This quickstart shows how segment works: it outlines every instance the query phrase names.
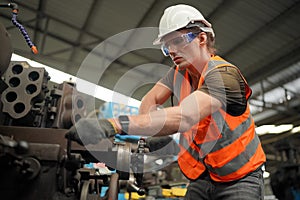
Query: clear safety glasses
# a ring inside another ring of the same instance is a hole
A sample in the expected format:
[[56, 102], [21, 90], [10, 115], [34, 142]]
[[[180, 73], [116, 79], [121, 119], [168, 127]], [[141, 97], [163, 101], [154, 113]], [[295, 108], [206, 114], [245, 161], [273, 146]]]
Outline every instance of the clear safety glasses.
[[194, 40], [200, 32], [192, 33], [194, 32], [188, 32], [190, 33], [183, 34], [180, 36], [172, 39], [166, 42], [165, 42], [161, 45], [161, 49], [163, 53], [165, 56], [169, 56], [170, 54], [170, 48], [171, 46], [177, 48], [175, 49], [182, 48], [183, 48]]

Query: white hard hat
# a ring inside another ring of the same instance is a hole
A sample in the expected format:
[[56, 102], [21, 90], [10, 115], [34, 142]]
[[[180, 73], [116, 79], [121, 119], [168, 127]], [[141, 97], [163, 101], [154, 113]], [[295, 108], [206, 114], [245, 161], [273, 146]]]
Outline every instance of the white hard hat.
[[200, 22], [205, 26], [203, 27], [199, 27], [202, 31], [207, 32], [211, 32], [214, 38], [214, 32], [211, 25], [198, 10], [191, 6], [182, 4], [172, 6], [165, 9], [164, 13], [160, 20], [159, 27], [159, 33], [157, 39], [154, 40], [153, 44], [156, 45], [161, 44], [161, 38], [172, 32], [185, 27], [191, 23]]

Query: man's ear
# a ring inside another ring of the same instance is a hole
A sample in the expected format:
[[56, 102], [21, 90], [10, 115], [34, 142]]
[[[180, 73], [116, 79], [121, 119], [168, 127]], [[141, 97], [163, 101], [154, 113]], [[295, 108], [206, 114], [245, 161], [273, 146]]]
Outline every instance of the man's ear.
[[202, 45], [205, 45], [207, 42], [207, 34], [205, 32], [201, 32], [198, 36], [200, 43], [198, 44]]

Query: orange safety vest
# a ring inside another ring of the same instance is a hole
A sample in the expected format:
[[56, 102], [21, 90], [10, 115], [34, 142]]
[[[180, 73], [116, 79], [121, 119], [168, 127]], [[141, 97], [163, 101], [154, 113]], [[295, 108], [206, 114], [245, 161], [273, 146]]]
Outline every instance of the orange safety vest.
[[[180, 151], [178, 157], [178, 163], [181, 170], [185, 176], [192, 180], [196, 179], [207, 169], [213, 181], [224, 182], [240, 179], [250, 172], [254, 171], [266, 161], [266, 158], [259, 139], [255, 131], [255, 125], [250, 112], [249, 106], [247, 103], [247, 109], [241, 116], [233, 116], [227, 113], [222, 108], [202, 120], [188, 131], [180, 135]], [[174, 76], [174, 95], [179, 97], [179, 103], [192, 92], [188, 72], [180, 72], [177, 67]], [[215, 68], [224, 66], [231, 67], [236, 67], [218, 56], [213, 56], [205, 67], [200, 78], [198, 88], [201, 87], [205, 80], [205, 75], [211, 70]], [[251, 94], [251, 90], [243, 76], [239, 72], [245, 83], [246, 100], [248, 100]]]

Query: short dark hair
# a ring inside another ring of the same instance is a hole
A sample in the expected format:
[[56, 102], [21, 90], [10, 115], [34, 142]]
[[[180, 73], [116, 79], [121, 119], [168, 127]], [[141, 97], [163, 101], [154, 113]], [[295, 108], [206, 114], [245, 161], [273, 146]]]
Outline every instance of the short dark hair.
[[[206, 33], [207, 37], [207, 47], [209, 52], [214, 55], [216, 54], [217, 50], [215, 46], [215, 38], [211, 32], [205, 32]], [[194, 27], [188, 28], [186, 29], [188, 30], [192, 31], [190, 32], [197, 33], [203, 32], [205, 31], [202, 31], [199, 27], [195, 26]]]
[[207, 47], [210, 53], [214, 55], [217, 53], [217, 50], [215, 46], [215, 37], [213, 37], [213, 34], [209, 32], [206, 32], [207, 36]]

